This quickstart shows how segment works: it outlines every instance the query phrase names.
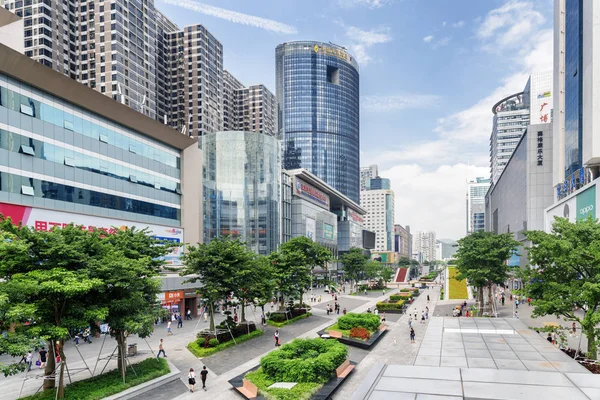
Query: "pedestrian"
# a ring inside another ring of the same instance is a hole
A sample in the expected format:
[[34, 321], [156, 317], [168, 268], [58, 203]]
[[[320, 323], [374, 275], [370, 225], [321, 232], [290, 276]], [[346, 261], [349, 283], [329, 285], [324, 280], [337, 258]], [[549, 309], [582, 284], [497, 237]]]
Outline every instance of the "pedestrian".
[[426, 306], [425, 315], [425, 319], [428, 319], [429, 308], [427, 307]]
[[557, 343], [557, 336], [556, 332], [552, 332], [552, 344], [556, 345]]
[[531, 306], [531, 298], [528, 297], [527, 300], [529, 306]]
[[79, 334], [76, 334], [74, 340], [76, 346], [78, 346], [79, 342]]
[[207, 322], [208, 314], [205, 308], [203, 315], [204, 320], [205, 324]]
[[320, 295], [319, 295], [318, 300], [319, 304], [322, 300], [322, 296]]
[[281, 344], [279, 344], [280, 337], [279, 332], [277, 329], [274, 334], [275, 343], [275, 347], [277, 347]]
[[340, 306], [338, 303], [336, 306], [337, 309], [336, 310], [337, 315], [341, 314], [340, 313]]
[[577, 337], [576, 332], [577, 329], [576, 324], [574, 321], [572, 324], [572, 334], [569, 336], [573, 336]]
[[167, 323], [167, 335], [171, 335], [174, 333], [171, 330], [171, 321], [170, 319]]
[[25, 362], [27, 366], [27, 370], [28, 372], [31, 371], [32, 363], [33, 356], [32, 351], [28, 351], [27, 355], [25, 357]]
[[427, 303], [431, 302], [430, 301], [430, 297], [431, 296], [427, 295]]
[[336, 293], [335, 298], [336, 303], [338, 301], [338, 297]]
[[347, 310], [345, 307], [343, 310], [343, 315], [346, 315], [347, 311]]
[[519, 300], [517, 299], [515, 302], [515, 308], [518, 309], [519, 304]]
[[382, 295], [385, 295], [385, 289], [382, 289]]
[[261, 318], [261, 322], [262, 326], [266, 326], [266, 317], [264, 313], [262, 313]]
[[386, 319], [386, 315], [384, 311], [381, 318], [382, 323], [384, 323], [385, 325]]
[[421, 321], [420, 323], [425, 324], [425, 312], [423, 311], [422, 310]]
[[415, 332], [413, 328], [411, 326], [410, 331], [410, 339], [411, 343], [415, 343]]
[[547, 340], [548, 342], [553, 343], [553, 341], [551, 333], [548, 333]]
[[196, 383], [196, 376], [195, 372], [193, 368], [190, 368], [188, 376], [188, 382], [190, 390], [190, 392], [194, 392], [194, 386]]
[[328, 303], [327, 307], [326, 312], [327, 310], [327, 315], [330, 315], [330, 306]]
[[47, 352], [43, 346], [40, 351], [38, 353], [38, 360], [40, 363], [39, 368], [40, 366], [40, 369], [44, 368], [46, 366], [47, 358]]
[[505, 303], [505, 298], [503, 294], [502, 296], [501, 299], [501, 303], [503, 307]]
[[370, 308], [370, 306], [367, 310], [367, 313], [371, 314], [372, 312]]
[[176, 321], [176, 313], [172, 313], [171, 317], [171, 321], [174, 322]]
[[409, 316], [409, 319], [408, 324], [409, 328], [412, 328], [412, 316]]
[[516, 319], [519, 319], [519, 315], [517, 310], [516, 309], [514, 315]]
[[414, 314], [414, 319], [415, 321], [419, 319], [418, 318], [417, 310], [415, 307]]
[[367, 290], [365, 287], [364, 291], [364, 295], [367, 295]]
[[208, 373], [208, 372], [205, 365], [203, 368], [200, 374], [201, 374], [202, 386], [203, 389], [206, 390], [206, 381]]
[[182, 328], [182, 318], [181, 313], [178, 317], [178, 323], [177, 328]]
[[158, 352], [157, 357], [158, 359], [161, 353], [162, 353], [165, 358], [167, 358], [163, 345], [163, 339], [161, 338], [159, 342], [159, 346], [158, 347], [159, 351]]
[[191, 313], [191, 311], [188, 307], [187, 312], [187, 320], [192, 320]]

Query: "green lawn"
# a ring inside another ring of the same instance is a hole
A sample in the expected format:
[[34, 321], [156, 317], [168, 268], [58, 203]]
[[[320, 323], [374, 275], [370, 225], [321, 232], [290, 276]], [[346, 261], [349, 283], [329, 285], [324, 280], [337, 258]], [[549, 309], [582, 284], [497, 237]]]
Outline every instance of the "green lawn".
[[466, 280], [459, 281], [455, 278], [459, 273], [456, 267], [448, 267], [449, 287], [449, 299], [468, 299], [468, 293]]
[[[220, 344], [214, 347], [205, 348], [198, 345], [197, 341], [190, 342], [187, 346], [188, 350], [197, 357], [201, 358], [209, 356], [225, 349], [236, 345], [233, 340], [231, 340]], [[264, 331], [258, 329], [248, 334], [240, 336], [235, 339], [238, 345], [239, 344], [264, 334]]]
[[[70, 400], [91, 400], [102, 399], [111, 395], [116, 394], [132, 387], [162, 376], [169, 373], [170, 369], [165, 358], [157, 359], [153, 357], [132, 365], [136, 373], [134, 373], [129, 367], [125, 385], [123, 383], [119, 371], [115, 369], [104, 374], [93, 377], [70, 384], [65, 387], [65, 399]], [[46, 390], [35, 395], [22, 398], [21, 399], [33, 400], [46, 399], [55, 399], [56, 394], [56, 390]], [[65, 371], [65, 380], [69, 382]]]

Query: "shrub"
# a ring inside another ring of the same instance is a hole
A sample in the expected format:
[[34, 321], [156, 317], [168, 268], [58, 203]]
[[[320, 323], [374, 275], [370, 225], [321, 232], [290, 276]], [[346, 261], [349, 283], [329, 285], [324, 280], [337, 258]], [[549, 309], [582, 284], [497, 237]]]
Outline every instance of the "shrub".
[[250, 334], [246, 334], [236, 338], [236, 342], [232, 341], [229, 335], [229, 340], [224, 342], [222, 340], [216, 347], [208, 347], [209, 341], [202, 337], [192, 342], [187, 345], [188, 350], [197, 357], [206, 357], [211, 355], [215, 353], [254, 338], [263, 335], [264, 331], [260, 330], [253, 330]]
[[404, 288], [399, 291], [401, 292], [408, 292], [411, 290], [407, 288]]
[[215, 347], [219, 345], [219, 340], [215, 338], [213, 338], [208, 341], [209, 348], [210, 347]]
[[360, 327], [355, 327], [350, 330], [350, 337], [366, 340], [370, 338], [370, 333], [367, 329]]
[[393, 310], [402, 310], [405, 303], [405, 301], [403, 300], [398, 300], [400, 301], [392, 302], [380, 302], [376, 304], [376, 308], [380, 311]]
[[337, 323], [340, 329], [345, 330], [351, 330], [352, 328], [359, 327], [365, 328], [370, 331], [375, 331], [379, 327], [380, 323], [379, 316], [372, 314], [365, 314], [349, 313], [339, 318]]
[[402, 300], [407, 300], [411, 298], [412, 296], [412, 294], [408, 293], [402, 293], [395, 295], [391, 295], [389, 299], [392, 302], [396, 302]]
[[348, 350], [346, 346], [336, 341], [317, 338], [318, 339], [297, 339], [264, 356], [260, 361], [261, 367], [267, 377], [275, 381], [286, 382], [305, 382], [324, 383], [329, 380], [338, 366], [347, 358]]

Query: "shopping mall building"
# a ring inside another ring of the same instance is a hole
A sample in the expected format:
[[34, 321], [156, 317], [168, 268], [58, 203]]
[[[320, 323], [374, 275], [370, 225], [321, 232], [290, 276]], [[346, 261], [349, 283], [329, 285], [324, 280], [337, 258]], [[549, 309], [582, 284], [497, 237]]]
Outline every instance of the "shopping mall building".
[[[196, 243], [202, 241], [202, 215], [201, 210], [202, 180], [197, 172], [202, 166], [202, 153], [195, 140], [174, 130], [7, 47], [0, 43], [0, 214], [11, 217], [13, 221], [42, 231], [72, 223], [90, 228], [117, 229], [124, 227], [148, 228], [154, 236], [176, 242]], [[189, 284], [182, 284], [183, 278], [172, 272], [164, 276], [161, 298], [164, 307], [179, 311], [189, 308], [196, 314], [198, 302], [194, 287]], [[166, 258], [170, 267], [179, 265], [182, 248], [178, 248]]]

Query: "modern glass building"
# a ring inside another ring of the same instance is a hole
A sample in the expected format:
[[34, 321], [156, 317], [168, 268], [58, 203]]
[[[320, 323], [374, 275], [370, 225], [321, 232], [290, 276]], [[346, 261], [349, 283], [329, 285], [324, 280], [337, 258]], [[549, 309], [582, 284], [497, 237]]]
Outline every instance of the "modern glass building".
[[233, 238], [239, 238], [247, 243], [248, 247], [257, 253], [265, 255], [276, 249], [280, 241], [280, 214], [279, 207], [280, 185], [280, 141], [275, 137], [258, 132], [226, 131], [207, 134], [201, 138], [204, 153], [203, 172], [203, 184], [204, 242], [207, 243], [217, 237], [229, 236]]
[[360, 181], [359, 142], [359, 73], [357, 61], [342, 47], [333, 44], [309, 41], [298, 41], [279, 45], [276, 49], [276, 93], [278, 104], [278, 124], [280, 136], [283, 140], [284, 157], [283, 164], [285, 169], [306, 169], [355, 202], [359, 202]]

